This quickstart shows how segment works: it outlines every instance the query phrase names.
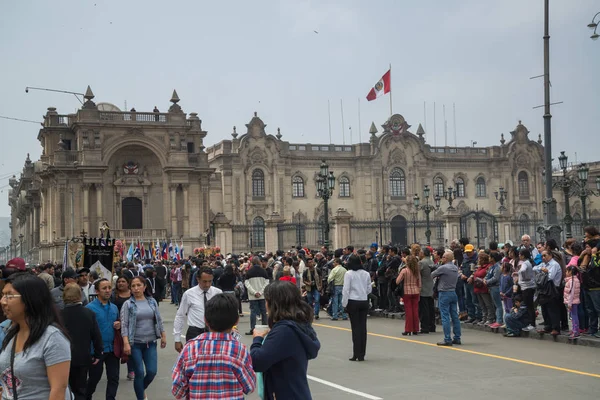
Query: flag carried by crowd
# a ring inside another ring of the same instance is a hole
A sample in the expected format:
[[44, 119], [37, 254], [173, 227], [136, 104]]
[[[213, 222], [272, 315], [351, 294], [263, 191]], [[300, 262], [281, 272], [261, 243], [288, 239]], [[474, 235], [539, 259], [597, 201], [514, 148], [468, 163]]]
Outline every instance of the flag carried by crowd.
[[[176, 241], [174, 245], [172, 241], [156, 239], [153, 244], [153, 240], [148, 240], [146, 245], [144, 239], [135, 239], [130, 242], [128, 248], [125, 240], [122, 241], [123, 245], [120, 248], [120, 253], [121, 259], [125, 259], [129, 261], [136, 259], [167, 260], [181, 260], [185, 258], [184, 247], [183, 241], [181, 241], [179, 245]], [[128, 249], [126, 253], [125, 252], [126, 247]]]

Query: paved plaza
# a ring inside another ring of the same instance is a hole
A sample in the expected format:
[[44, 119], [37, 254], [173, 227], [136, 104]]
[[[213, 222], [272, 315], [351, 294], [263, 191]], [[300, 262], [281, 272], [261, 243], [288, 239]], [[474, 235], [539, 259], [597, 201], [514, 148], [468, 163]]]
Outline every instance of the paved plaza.
[[[518, 338], [509, 339], [486, 332], [464, 329], [463, 334], [464, 345], [441, 349], [434, 344], [443, 336], [439, 333], [407, 338], [400, 336], [405, 321], [373, 317], [368, 320], [369, 332], [366, 361], [361, 363], [347, 361], [352, 352], [350, 325], [348, 321], [331, 321], [323, 317], [314, 325], [322, 345], [318, 358], [309, 364], [310, 386], [314, 399], [332, 400], [369, 399], [397, 399], [404, 396], [423, 397], [430, 399], [522, 399], [529, 398], [562, 399], [595, 398], [600, 390], [600, 349]], [[159, 372], [148, 393], [149, 400], [171, 400], [171, 370], [176, 358], [171, 332], [176, 309], [167, 302], [160, 305], [169, 341], [167, 348], [159, 351]], [[126, 367], [122, 365], [118, 399], [134, 399], [133, 384], [126, 380]], [[249, 331], [249, 312], [245, 303], [245, 317], [240, 318], [240, 332]], [[99, 386], [94, 398], [102, 399], [105, 387], [105, 380]], [[250, 345], [251, 337], [243, 336], [244, 343]], [[250, 394], [249, 399], [257, 400], [258, 396]]]

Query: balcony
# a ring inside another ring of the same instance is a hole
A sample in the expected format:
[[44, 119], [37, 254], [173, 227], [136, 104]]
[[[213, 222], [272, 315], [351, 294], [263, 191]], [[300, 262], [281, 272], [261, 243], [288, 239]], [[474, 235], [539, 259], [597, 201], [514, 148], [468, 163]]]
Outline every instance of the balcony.
[[112, 238], [119, 240], [126, 239], [127, 241], [131, 241], [135, 239], [145, 240], [154, 239], [165, 239], [167, 236], [167, 229], [112, 229], [111, 234]]
[[147, 123], [164, 123], [168, 122], [168, 113], [139, 112], [116, 112], [101, 111], [99, 114], [99, 119], [102, 121], [108, 121], [130, 123], [128, 122]]

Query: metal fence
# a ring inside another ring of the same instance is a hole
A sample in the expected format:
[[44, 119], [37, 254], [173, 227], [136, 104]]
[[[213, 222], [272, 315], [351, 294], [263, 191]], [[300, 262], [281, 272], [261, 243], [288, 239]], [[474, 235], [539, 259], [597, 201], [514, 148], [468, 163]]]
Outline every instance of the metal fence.
[[[410, 245], [412, 243], [427, 243], [426, 235], [427, 225], [426, 220], [415, 220], [405, 221], [381, 221], [377, 220], [355, 221], [350, 222], [350, 244], [357, 248], [368, 248], [371, 243], [388, 244], [402, 247]], [[430, 242], [432, 246], [441, 246], [445, 244], [446, 240], [446, 225], [445, 221], [437, 220], [430, 220], [429, 228], [431, 232]]]
[[[297, 246], [317, 249], [324, 245], [324, 230], [325, 226], [323, 222], [306, 222], [302, 223], [282, 223], [277, 225], [278, 241], [278, 248], [284, 250]], [[329, 225], [330, 229], [329, 242], [333, 244], [333, 237], [335, 230], [335, 223], [330, 221]]]
[[232, 252], [235, 253], [261, 251], [265, 251], [265, 229], [264, 225], [253, 225], [249, 224], [243, 225], [232, 225]]

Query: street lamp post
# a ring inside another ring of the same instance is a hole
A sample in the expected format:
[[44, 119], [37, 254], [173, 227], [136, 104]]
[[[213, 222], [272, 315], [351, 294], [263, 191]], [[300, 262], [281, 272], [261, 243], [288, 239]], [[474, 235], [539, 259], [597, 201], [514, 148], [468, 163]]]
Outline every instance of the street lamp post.
[[413, 243], [417, 243], [416, 228], [416, 221], [417, 213], [416, 211], [411, 213], [413, 225]]
[[507, 210], [507, 209], [504, 205], [504, 203], [507, 197], [508, 192], [502, 187], [500, 187], [499, 190], [494, 192], [495, 198], [499, 201], [500, 205], [498, 209], [498, 210], [502, 212]]
[[426, 231], [425, 233], [427, 241], [427, 245], [430, 246], [431, 244], [430, 216], [429, 215], [431, 211], [440, 209], [440, 197], [436, 194], [434, 197], [435, 206], [429, 204], [430, 189], [428, 185], [425, 185], [423, 191], [425, 201], [425, 205], [420, 205], [420, 201], [419, 197], [416, 193], [413, 198], [414, 205], [416, 210], [423, 210], [426, 215]]
[[317, 177], [317, 193], [319, 197], [323, 199], [324, 205], [324, 236], [323, 245], [327, 248], [329, 248], [329, 235], [330, 229], [329, 225], [328, 204], [329, 198], [332, 196], [335, 185], [335, 177], [333, 171], [329, 171], [329, 167], [325, 160], [322, 160], [319, 173]]
[[456, 199], [456, 195], [457, 195], [456, 189], [451, 186], [449, 186], [447, 190], [443, 193], [444, 198], [448, 201], [449, 205], [449, 206], [446, 211], [455, 211], [455, 209], [452, 205], [452, 202]]
[[595, 18], [600, 16], [600, 12], [599, 12], [594, 15], [594, 16], [591, 23], [587, 25], [590, 29], [593, 29], [593, 34], [589, 37], [593, 40], [598, 40], [599, 37], [600, 39], [600, 34], [597, 33], [598, 24], [600, 23], [600, 19], [599, 17], [597, 22]]
[[579, 196], [581, 200], [582, 206], [582, 224], [584, 227], [588, 224], [587, 211], [587, 204], [586, 204], [588, 196], [600, 196], [600, 176], [597, 176], [595, 180], [597, 192], [591, 189], [587, 189], [587, 184], [589, 173], [589, 167], [584, 163], [578, 167], [578, 176], [580, 185], [580, 189]]

